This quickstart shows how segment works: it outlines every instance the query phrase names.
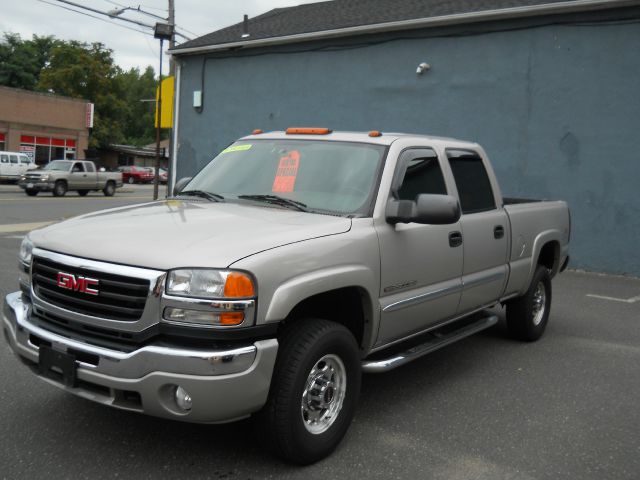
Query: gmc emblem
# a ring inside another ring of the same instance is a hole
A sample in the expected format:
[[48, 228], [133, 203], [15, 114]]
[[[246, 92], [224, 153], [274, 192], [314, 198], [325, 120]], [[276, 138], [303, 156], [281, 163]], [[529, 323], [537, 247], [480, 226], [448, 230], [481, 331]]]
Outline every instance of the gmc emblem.
[[76, 291], [91, 295], [98, 295], [99, 291], [97, 288], [91, 288], [99, 285], [99, 280], [81, 276], [76, 276], [72, 274], [61, 272], [57, 272], [57, 286], [64, 289]]

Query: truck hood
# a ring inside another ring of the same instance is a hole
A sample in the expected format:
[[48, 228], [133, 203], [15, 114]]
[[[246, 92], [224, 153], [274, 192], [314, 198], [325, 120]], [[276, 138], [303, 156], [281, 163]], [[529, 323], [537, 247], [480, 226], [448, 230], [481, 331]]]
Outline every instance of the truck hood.
[[347, 218], [296, 211], [274, 207], [229, 203], [206, 203], [198, 201], [168, 200], [128, 207], [123, 207], [84, 215], [31, 232], [30, 237], [36, 247], [85, 258], [162, 270], [191, 266], [223, 268], [247, 256], [284, 245], [314, 238], [347, 232], [351, 227], [351, 220]]

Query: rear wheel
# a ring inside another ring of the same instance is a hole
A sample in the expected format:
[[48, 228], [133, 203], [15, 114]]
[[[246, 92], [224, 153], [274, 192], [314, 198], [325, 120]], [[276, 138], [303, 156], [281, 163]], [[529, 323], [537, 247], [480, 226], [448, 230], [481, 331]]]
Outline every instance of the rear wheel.
[[115, 184], [112, 182], [107, 182], [103, 190], [104, 195], [107, 196], [113, 196], [115, 192]]
[[25, 191], [26, 195], [31, 196], [36, 196], [38, 193], [38, 191], [34, 189], [26, 189]]
[[57, 197], [61, 197], [65, 195], [67, 191], [67, 186], [66, 182], [60, 180], [55, 183], [53, 190], [53, 195]]
[[300, 464], [311, 464], [329, 455], [340, 442], [348, 429], [354, 415], [361, 382], [360, 360], [358, 346], [351, 332], [341, 325], [331, 321], [315, 319], [303, 319], [286, 326], [279, 338], [280, 349], [274, 370], [268, 401], [258, 418], [267, 445], [279, 456], [289, 461]]
[[89, 190], [78, 190], [78, 192], [77, 192], [79, 196], [86, 196], [89, 192]]
[[538, 265], [528, 290], [524, 295], [508, 302], [506, 314], [508, 330], [514, 338], [525, 341], [536, 341], [542, 336], [547, 326], [550, 310], [552, 294], [551, 281], [548, 269], [542, 265]]

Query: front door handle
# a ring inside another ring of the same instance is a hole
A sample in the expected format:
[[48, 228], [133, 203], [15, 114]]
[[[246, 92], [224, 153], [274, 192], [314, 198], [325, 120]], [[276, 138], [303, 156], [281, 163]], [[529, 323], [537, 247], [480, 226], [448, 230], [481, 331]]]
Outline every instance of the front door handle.
[[504, 227], [500, 225], [494, 227], [494, 238], [496, 239], [500, 239], [504, 237]]
[[449, 245], [454, 248], [459, 246], [462, 245], [463, 241], [462, 233], [458, 231], [454, 231], [449, 233]]

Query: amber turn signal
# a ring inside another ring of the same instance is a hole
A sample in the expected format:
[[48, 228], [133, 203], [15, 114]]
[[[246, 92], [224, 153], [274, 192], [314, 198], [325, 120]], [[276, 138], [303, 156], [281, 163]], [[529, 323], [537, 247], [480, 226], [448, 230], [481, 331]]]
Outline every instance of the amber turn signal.
[[253, 282], [249, 276], [240, 272], [232, 272], [227, 275], [224, 290], [224, 296], [227, 298], [236, 298], [251, 297], [255, 295], [255, 291]]

